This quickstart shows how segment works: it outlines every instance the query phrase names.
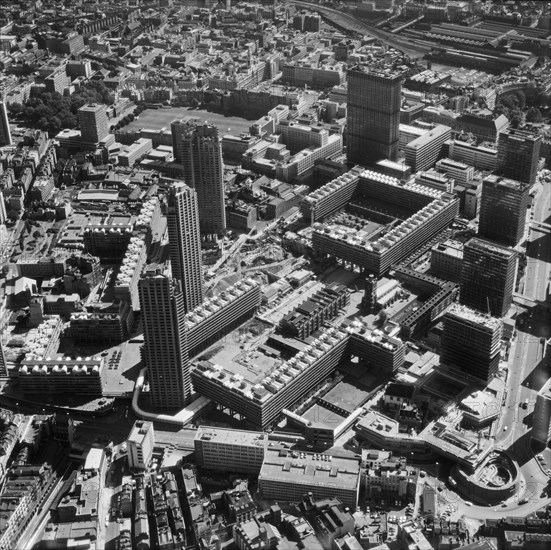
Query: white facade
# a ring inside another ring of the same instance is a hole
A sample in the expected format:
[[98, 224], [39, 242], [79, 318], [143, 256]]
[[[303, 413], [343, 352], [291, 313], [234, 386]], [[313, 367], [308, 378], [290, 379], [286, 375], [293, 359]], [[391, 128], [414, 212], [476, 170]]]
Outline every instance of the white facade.
[[154, 445], [154, 432], [153, 423], [139, 420], [135, 422], [127, 441], [127, 452], [128, 462], [130, 470], [144, 470], [148, 467], [152, 457]]

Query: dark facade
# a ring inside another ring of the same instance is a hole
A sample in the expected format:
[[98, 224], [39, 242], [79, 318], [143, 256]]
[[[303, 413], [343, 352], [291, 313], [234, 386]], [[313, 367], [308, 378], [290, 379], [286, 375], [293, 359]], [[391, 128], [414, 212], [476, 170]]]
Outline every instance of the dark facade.
[[323, 323], [337, 316], [340, 309], [350, 303], [350, 293], [344, 285], [334, 283], [321, 290], [304, 302], [299, 305], [294, 311], [286, 315], [280, 322], [280, 327], [283, 331], [293, 335], [301, 339], [305, 339], [321, 327]]
[[521, 241], [524, 234], [526, 215], [529, 199], [529, 185], [508, 179], [503, 179], [492, 174], [483, 181], [479, 221], [479, 236], [507, 246], [515, 246]]
[[108, 135], [109, 131], [109, 124], [105, 105], [97, 104], [89, 104], [80, 108], [77, 113], [79, 124], [81, 131], [81, 141], [83, 149], [94, 149], [100, 141]]
[[193, 189], [182, 183], [176, 183], [170, 188], [168, 196], [168, 209], [167, 222], [171, 265], [173, 277], [181, 282], [184, 305], [184, 309], [186, 313], [202, 304], [204, 297], [204, 292], [202, 274], [202, 262], [197, 193]]
[[12, 145], [12, 139], [10, 130], [8, 117], [6, 104], [4, 102], [0, 102], [0, 146]]
[[199, 211], [201, 232], [221, 234], [226, 230], [226, 220], [222, 152], [221, 143], [217, 127], [195, 120], [172, 121], [171, 128], [175, 161], [184, 165], [184, 182], [196, 191]]
[[462, 306], [455, 306], [444, 315], [444, 328], [441, 341], [441, 360], [446, 364], [457, 367], [468, 374], [487, 382], [497, 373], [500, 357], [500, 347], [502, 332], [502, 320], [483, 315]]
[[362, 306], [365, 308], [366, 312], [370, 314], [375, 312], [377, 306], [376, 304], [377, 300], [376, 297], [377, 281], [376, 277], [372, 274], [368, 274], [365, 284], [365, 290], [364, 297], [362, 301]]
[[497, 164], [498, 172], [506, 177], [514, 179], [524, 183], [534, 184], [536, 180], [537, 168], [539, 160], [542, 137], [531, 132], [515, 129], [509, 129], [499, 134], [498, 141], [498, 147]]
[[460, 285], [460, 303], [484, 313], [488, 313], [496, 317], [503, 317], [508, 311], [512, 303], [515, 281], [517, 261], [517, 255], [515, 251], [474, 237], [464, 247], [463, 262]]
[[191, 398], [191, 388], [186, 334], [184, 328], [184, 301], [179, 281], [172, 279], [168, 271], [164, 271], [163, 266], [152, 265], [147, 268], [139, 282], [140, 304], [143, 318], [144, 342], [142, 357], [147, 367], [153, 406], [162, 409], [184, 408]]
[[401, 73], [381, 70], [370, 70], [367, 65], [358, 65], [348, 70], [347, 132], [347, 158], [350, 163], [372, 164], [378, 160], [384, 159], [397, 160], [398, 151], [402, 77]]

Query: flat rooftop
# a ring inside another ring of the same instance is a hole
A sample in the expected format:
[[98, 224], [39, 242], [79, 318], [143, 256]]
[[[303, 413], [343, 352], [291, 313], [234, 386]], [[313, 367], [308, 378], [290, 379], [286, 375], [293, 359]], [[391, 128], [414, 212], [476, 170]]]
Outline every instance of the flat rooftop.
[[443, 125], [438, 125], [433, 129], [415, 139], [408, 144], [407, 144], [406, 148], [412, 148], [416, 149], [424, 146], [430, 143], [435, 139], [448, 133], [451, 132], [451, 127]]
[[345, 420], [345, 417], [329, 409], [322, 404], [316, 403], [304, 412], [301, 416], [303, 419], [314, 424], [321, 424], [330, 428], [335, 428]]
[[366, 63], [364, 64], [358, 64], [351, 67], [348, 71], [353, 71], [362, 72], [374, 76], [391, 80], [398, 79], [403, 77], [403, 71], [398, 70], [394, 70], [389, 67], [383, 68], [374, 67], [371, 65]]
[[502, 320], [485, 314], [480, 313], [463, 305], [457, 304], [454, 303], [448, 310], [445, 315], [454, 317], [465, 320], [477, 325], [483, 326], [489, 329], [496, 330], [502, 325]]
[[463, 245], [461, 242], [452, 240], [451, 239], [441, 243], [439, 243], [432, 249], [438, 251], [443, 252], [448, 255], [458, 258], [463, 258]]
[[216, 427], [200, 426], [196, 432], [195, 441], [201, 440], [216, 443], [232, 445], [251, 446], [259, 447], [264, 446], [267, 440], [267, 433], [229, 429]]
[[197, 360], [206, 360], [216, 364], [223, 365], [226, 370], [243, 377], [243, 379], [253, 384], [259, 383], [274, 369], [281, 363], [281, 359], [275, 356], [271, 356], [263, 352], [261, 346], [266, 343], [270, 335], [270, 326], [266, 323], [253, 319], [228, 334], [222, 341], [214, 344], [198, 355]]
[[368, 399], [369, 393], [345, 381], [341, 381], [326, 393], [322, 398], [326, 402], [331, 403], [351, 413], [363, 404]]
[[477, 238], [473, 238], [464, 246], [467, 248], [473, 248], [490, 252], [500, 255], [504, 257], [511, 257], [517, 254], [513, 249], [500, 246], [491, 242], [487, 241]]
[[384, 434], [385, 437], [400, 437], [409, 438], [408, 434], [404, 433], [400, 433], [399, 428], [400, 427], [399, 422], [383, 414], [370, 409], [365, 416], [357, 423], [357, 427]]
[[450, 378], [438, 372], [432, 372], [422, 385], [422, 390], [436, 395], [439, 397], [443, 397], [448, 400], [453, 400], [463, 392], [467, 386], [467, 384]]
[[[267, 449], [263, 465], [259, 475], [259, 479], [272, 479], [282, 482], [291, 482], [295, 484], [310, 486], [314, 485], [323, 486], [335, 486], [345, 490], [354, 490], [358, 487], [360, 471], [360, 462], [358, 458], [344, 457], [321, 454], [303, 453], [304, 458], [300, 458], [300, 453], [292, 454], [286, 450]], [[323, 459], [314, 460], [315, 455]]]

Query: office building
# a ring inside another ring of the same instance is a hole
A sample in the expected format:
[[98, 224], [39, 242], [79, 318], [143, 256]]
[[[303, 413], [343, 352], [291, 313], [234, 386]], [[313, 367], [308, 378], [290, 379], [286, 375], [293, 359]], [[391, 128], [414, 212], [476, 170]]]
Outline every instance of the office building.
[[142, 357], [147, 368], [152, 405], [159, 409], [181, 409], [189, 403], [191, 391], [186, 335], [183, 323], [185, 313], [183, 292], [179, 281], [171, 277], [170, 270], [163, 266], [151, 264], [147, 266], [139, 283], [140, 302], [143, 321], [144, 343], [142, 350]]
[[476, 312], [464, 306], [454, 305], [445, 313], [443, 320], [444, 327], [441, 342], [441, 361], [449, 366], [456, 367], [469, 375], [487, 382], [497, 373], [500, 359], [500, 353], [503, 324], [502, 320]]
[[452, 193], [454, 190], [454, 180], [449, 177], [445, 174], [438, 172], [431, 168], [430, 170], [418, 172], [415, 178], [415, 183], [444, 192]]
[[515, 251], [474, 237], [464, 245], [463, 254], [463, 261], [460, 284], [460, 302], [469, 307], [496, 317], [502, 317], [506, 315], [512, 303], [516, 275], [517, 261], [517, 255]]
[[525, 230], [527, 209], [529, 204], [529, 191], [530, 185], [509, 179], [501, 178], [495, 175], [490, 175], [483, 180], [480, 208], [478, 236], [500, 243], [500, 244], [514, 247], [522, 240]]
[[535, 184], [542, 140], [541, 135], [522, 130], [510, 128], [506, 131], [500, 133], [498, 139], [497, 168], [498, 172], [504, 176], [531, 185]]
[[268, 444], [268, 437], [266, 433], [204, 426], [198, 428], [194, 441], [196, 463], [201, 467], [211, 470], [227, 471], [230, 463], [233, 472], [246, 473], [256, 475], [260, 472]]
[[6, 103], [0, 101], [0, 146], [12, 145], [12, 140], [10, 128], [9, 123]]
[[449, 126], [439, 125], [427, 133], [419, 137], [408, 143], [405, 147], [405, 154], [406, 164], [412, 167], [412, 172], [426, 170], [434, 165], [439, 158], [444, 144], [451, 136], [451, 129]]
[[137, 420], [133, 426], [126, 442], [127, 450], [128, 464], [131, 471], [146, 470], [149, 466], [153, 454], [154, 442], [155, 444], [153, 423], [148, 421]]
[[422, 128], [418, 126], [414, 126], [406, 124], [399, 124], [399, 150], [403, 151], [408, 144], [416, 139], [425, 135], [430, 131], [428, 128]]
[[83, 149], [95, 149], [98, 143], [108, 135], [109, 131], [109, 125], [105, 105], [101, 104], [89, 104], [80, 108], [77, 113], [81, 134], [81, 144]]
[[547, 445], [551, 439], [551, 378], [544, 385], [537, 394], [536, 403], [534, 409], [532, 425], [531, 438], [541, 444]]
[[444, 242], [436, 244], [431, 250], [430, 270], [430, 274], [445, 280], [459, 283], [461, 276], [463, 257], [463, 245], [460, 241], [448, 240]]
[[200, 214], [200, 224], [201, 232], [209, 234], [222, 234], [226, 228], [222, 151], [221, 144], [217, 127], [206, 123], [201, 124], [198, 120], [175, 120], [171, 125], [173, 148], [175, 160], [183, 165], [184, 182], [196, 191], [198, 207]]
[[456, 139], [447, 141], [448, 150], [446, 154], [453, 160], [462, 162], [473, 167], [478, 170], [482, 170], [495, 171], [497, 166], [497, 159], [498, 153], [496, 149], [482, 145], [475, 145], [472, 143]]
[[397, 161], [398, 152], [402, 78], [402, 74], [395, 71], [379, 69], [371, 69], [366, 63], [349, 68], [347, 75], [348, 80], [347, 103], [347, 159], [350, 163], [368, 165], [384, 158]]
[[[343, 144], [342, 136], [338, 134], [332, 134], [327, 137], [327, 143], [318, 147], [309, 147], [288, 158], [282, 158], [280, 162], [276, 162], [275, 169], [275, 177], [280, 181], [300, 183], [304, 178], [308, 176], [309, 171], [314, 169], [315, 162], [324, 159], [330, 159], [342, 152]], [[273, 159], [264, 158], [266, 159], [257, 159], [254, 164], [255, 169], [269, 175], [273, 175]]]
[[473, 181], [474, 173], [474, 167], [464, 163], [447, 158], [443, 158], [436, 163], [436, 170], [445, 174], [454, 180], [456, 184], [464, 185], [468, 185]]
[[119, 165], [124, 166], [133, 167], [136, 161], [141, 158], [152, 150], [152, 143], [151, 139], [145, 138], [139, 138], [136, 142], [126, 147], [119, 153], [118, 160]]
[[408, 338], [417, 337], [426, 331], [429, 325], [455, 301], [459, 288], [455, 283], [442, 280], [427, 273], [422, 273], [403, 265], [398, 265], [393, 267], [393, 277], [409, 289], [413, 289], [415, 293], [424, 297], [422, 302], [412, 309], [407, 311], [405, 315], [401, 315], [399, 323], [403, 337]]
[[300, 502], [305, 494], [312, 493], [312, 497], [317, 500], [327, 498], [337, 498], [352, 510], [356, 509], [358, 499], [360, 480], [360, 463], [359, 458], [307, 453], [302, 453], [268, 448], [265, 457], [258, 479], [259, 489], [264, 499], [292, 502]]
[[167, 222], [172, 276], [181, 283], [182, 296], [185, 314], [203, 303], [204, 294], [202, 274], [201, 243], [199, 225], [199, 213], [197, 201], [197, 194], [195, 190], [182, 183], [176, 183], [170, 189], [168, 195], [168, 207]]

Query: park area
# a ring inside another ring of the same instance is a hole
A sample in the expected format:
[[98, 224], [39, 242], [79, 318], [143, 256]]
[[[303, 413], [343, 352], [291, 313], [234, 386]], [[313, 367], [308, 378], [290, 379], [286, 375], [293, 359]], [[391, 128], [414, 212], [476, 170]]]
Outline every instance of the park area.
[[214, 125], [218, 127], [221, 136], [229, 133], [233, 135], [238, 135], [244, 132], [248, 132], [250, 126], [253, 121], [234, 116], [227, 116], [223, 114], [202, 109], [197, 109], [190, 107], [174, 107], [176, 108], [152, 109], [148, 109], [144, 111], [134, 120], [123, 129], [126, 130], [132, 130], [147, 129], [158, 130], [164, 128], [170, 131], [170, 125], [173, 120], [180, 119], [188, 116], [195, 117]]

